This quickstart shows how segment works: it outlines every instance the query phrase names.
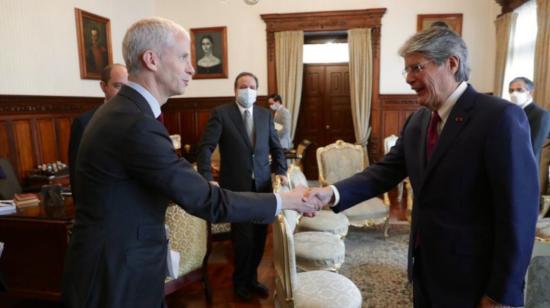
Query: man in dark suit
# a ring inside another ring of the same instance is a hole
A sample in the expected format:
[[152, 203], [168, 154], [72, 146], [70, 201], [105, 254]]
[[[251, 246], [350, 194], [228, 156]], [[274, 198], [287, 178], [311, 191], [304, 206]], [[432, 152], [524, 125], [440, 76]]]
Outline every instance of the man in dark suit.
[[309, 200], [315, 196], [325, 202], [332, 202], [334, 212], [339, 212], [361, 201], [379, 195], [409, 176], [414, 192], [414, 201], [409, 249], [409, 276], [413, 281], [414, 307], [481, 307], [522, 306], [525, 273], [531, 257], [538, 209], [538, 188], [536, 166], [529, 137], [529, 127], [525, 114], [521, 109], [498, 98], [478, 93], [467, 82], [469, 75], [467, 46], [456, 33], [444, 28], [434, 28], [415, 34], [400, 48], [400, 55], [404, 57], [406, 81], [417, 94], [419, 104], [424, 106], [409, 117], [396, 144], [384, 158], [363, 171], [330, 187], [313, 190]]
[[[69, 144], [69, 151], [68, 155], [71, 186], [74, 187], [76, 160], [78, 148], [85, 128], [95, 112], [96, 112], [97, 108], [91, 109], [93, 110], [88, 111], [74, 119], [71, 126], [71, 132]], [[106, 102], [116, 95], [121, 88], [123, 84], [126, 84], [128, 80], [128, 73], [126, 67], [121, 64], [110, 64], [104, 68], [101, 75], [100, 87], [106, 96], [104, 102]]]
[[[286, 182], [286, 173], [287, 167], [285, 157], [276, 132], [272, 116], [268, 109], [254, 105], [256, 98], [258, 83], [256, 76], [250, 73], [242, 72], [235, 78], [234, 89], [236, 101], [215, 108], [212, 113], [202, 137], [197, 158], [198, 171], [209, 181], [213, 180], [211, 170], [211, 154], [219, 144], [220, 158], [220, 173], [219, 182], [221, 187], [237, 191], [269, 192], [272, 190], [271, 175], [271, 169]], [[247, 223], [232, 223], [231, 228], [231, 233], [234, 251], [234, 265], [233, 282], [235, 294], [242, 299], [250, 301], [252, 292], [264, 297], [269, 295], [268, 289], [257, 280], [257, 270], [263, 255], [267, 230], [267, 224]], [[270, 166], [270, 153], [272, 162]]]
[[172, 21], [160, 18], [149, 18], [138, 21], [129, 28], [123, 40], [123, 54], [129, 73], [129, 81], [109, 103], [101, 106], [89, 123], [78, 151], [76, 191], [80, 199], [76, 206], [76, 215], [66, 259], [62, 290], [64, 303], [71, 308], [154, 308], [164, 306], [164, 281], [166, 276], [167, 240], [165, 232], [165, 212], [170, 199], [191, 214], [212, 221], [226, 221], [237, 222], [252, 221], [270, 223], [279, 209], [290, 208], [308, 212], [320, 206], [312, 207], [301, 202], [301, 195], [291, 193], [271, 194], [235, 193], [209, 184], [204, 178], [194, 171], [191, 164], [177, 156], [165, 127], [156, 119], [160, 114], [160, 109], [170, 96], [183, 93], [194, 72], [191, 62], [189, 35], [183, 28]]
[[531, 142], [537, 165], [540, 163], [540, 158], [542, 147], [550, 133], [550, 113], [538, 105], [533, 100], [533, 95], [534, 85], [532, 81], [525, 77], [515, 77], [509, 84], [509, 93], [511, 102], [517, 105], [524, 110], [527, 116], [530, 128]]

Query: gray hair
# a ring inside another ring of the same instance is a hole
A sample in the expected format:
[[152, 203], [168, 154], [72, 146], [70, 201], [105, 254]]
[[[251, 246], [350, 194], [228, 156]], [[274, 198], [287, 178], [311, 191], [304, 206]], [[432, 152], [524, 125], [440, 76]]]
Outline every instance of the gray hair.
[[518, 82], [523, 82], [527, 91], [532, 92], [534, 88], [534, 83], [529, 79], [525, 77], [517, 77], [510, 81], [509, 86], [513, 83]]
[[152, 50], [156, 52], [160, 55], [164, 49], [174, 43], [174, 38], [175, 34], [182, 32], [186, 33], [185, 29], [171, 20], [158, 17], [153, 17], [140, 20], [133, 24], [127, 31], [124, 37], [122, 47], [123, 57], [129, 73], [133, 73], [138, 72], [141, 68], [141, 63], [140, 58], [146, 50]]
[[399, 56], [404, 57], [412, 53], [421, 53], [425, 57], [433, 61], [438, 65], [440, 65], [451, 56], [456, 56], [459, 60], [459, 66], [455, 76], [456, 82], [467, 81], [469, 78], [470, 70], [468, 56], [468, 50], [466, 44], [458, 34], [451, 30], [441, 27], [434, 27], [418, 33], [409, 38], [399, 50]]

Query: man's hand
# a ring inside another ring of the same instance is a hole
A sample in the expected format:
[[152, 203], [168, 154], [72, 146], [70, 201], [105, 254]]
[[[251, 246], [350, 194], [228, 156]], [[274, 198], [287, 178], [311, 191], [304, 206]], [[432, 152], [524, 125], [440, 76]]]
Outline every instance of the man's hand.
[[304, 197], [304, 201], [307, 203], [314, 203], [319, 202], [324, 205], [331, 203], [333, 196], [334, 192], [330, 186], [326, 186], [328, 187], [312, 188], [305, 193]]
[[284, 186], [288, 184], [288, 178], [284, 175], [276, 175], [276, 178], [277, 176], [280, 180], [281, 185]]
[[477, 307], [478, 308], [513, 308], [510, 306], [503, 305], [501, 304], [496, 302], [487, 296], [483, 296], [480, 301]]
[[304, 196], [308, 190], [305, 186], [299, 186], [292, 191], [280, 193], [282, 201], [282, 209], [288, 209], [297, 211], [305, 214], [314, 212], [320, 210], [324, 204], [318, 200], [320, 199], [312, 198], [307, 202], [305, 202], [305, 198]]

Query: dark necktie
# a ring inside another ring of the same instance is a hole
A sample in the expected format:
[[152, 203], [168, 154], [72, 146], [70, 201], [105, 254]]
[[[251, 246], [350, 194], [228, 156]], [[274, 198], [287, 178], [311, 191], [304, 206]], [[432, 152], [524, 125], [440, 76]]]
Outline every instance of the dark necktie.
[[428, 133], [426, 145], [427, 155], [427, 159], [429, 160], [437, 143], [439, 138], [439, 134], [437, 129], [438, 125], [441, 121], [440, 117], [436, 111], [433, 111], [431, 117], [428, 129]]
[[160, 122], [164, 124], [164, 120], [162, 112], [160, 114], [156, 119]]

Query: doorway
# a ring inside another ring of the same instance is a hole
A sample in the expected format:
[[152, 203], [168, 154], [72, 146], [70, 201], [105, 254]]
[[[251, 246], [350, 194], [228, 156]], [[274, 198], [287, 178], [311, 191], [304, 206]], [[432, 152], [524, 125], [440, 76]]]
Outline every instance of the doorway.
[[316, 158], [316, 148], [332, 143], [339, 139], [349, 142], [354, 143], [355, 139], [351, 108], [349, 77], [349, 68], [348, 63], [339, 63], [335, 64], [304, 64], [302, 97], [297, 129], [294, 140], [296, 144], [305, 139], [309, 139], [312, 143], [304, 154], [303, 161], [304, 172], [308, 180], [318, 180], [318, 170]]

